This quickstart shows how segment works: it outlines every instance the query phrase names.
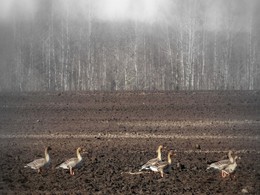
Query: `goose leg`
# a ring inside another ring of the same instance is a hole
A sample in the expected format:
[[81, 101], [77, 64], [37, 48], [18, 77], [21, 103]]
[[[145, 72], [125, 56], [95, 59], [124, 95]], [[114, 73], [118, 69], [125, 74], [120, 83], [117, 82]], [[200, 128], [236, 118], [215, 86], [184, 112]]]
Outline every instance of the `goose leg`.
[[70, 167], [70, 175], [74, 176], [72, 175], [74, 175], [74, 170], [73, 172], [72, 167]]
[[164, 177], [163, 171], [160, 172], [162, 178], [163, 177]]
[[38, 174], [39, 173], [43, 172], [42, 171], [41, 168], [37, 169]]
[[225, 172], [222, 170], [221, 173], [222, 178], [225, 178], [226, 176]]
[[224, 178], [230, 175], [229, 174], [229, 173], [223, 170], [221, 171], [222, 175], [222, 178]]

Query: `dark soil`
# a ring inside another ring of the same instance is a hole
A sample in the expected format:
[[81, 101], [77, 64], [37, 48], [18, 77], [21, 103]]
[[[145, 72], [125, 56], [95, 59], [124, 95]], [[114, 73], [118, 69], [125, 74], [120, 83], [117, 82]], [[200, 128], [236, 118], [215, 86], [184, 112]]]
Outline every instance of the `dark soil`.
[[[221, 194], [225, 195], [242, 194], [260, 194], [260, 91], [219, 91], [167, 92], [140, 92], [88, 92], [66, 93], [28, 93], [18, 94], [10, 93], [0, 94], [0, 168], [0, 194], [188, 194]], [[163, 152], [163, 158], [166, 159], [167, 151], [171, 149], [175, 149], [177, 154], [173, 159], [173, 168], [171, 173], [162, 178], [158, 173], [147, 173], [132, 175], [128, 172], [137, 172], [141, 165], [156, 155], [155, 151], [160, 143], [168, 147]], [[212, 170], [206, 170], [208, 164], [226, 157], [227, 153], [231, 149], [240, 157], [236, 171], [228, 178], [221, 178], [220, 172]], [[69, 157], [75, 157], [75, 149], [80, 146], [85, 148], [87, 153], [82, 154], [84, 162], [82, 167], [75, 170], [75, 175], [71, 177], [68, 171], [55, 169], [56, 165]], [[39, 174], [34, 170], [23, 167], [26, 163], [43, 156], [43, 151], [46, 146], [52, 146], [50, 154], [52, 161], [51, 167]]]

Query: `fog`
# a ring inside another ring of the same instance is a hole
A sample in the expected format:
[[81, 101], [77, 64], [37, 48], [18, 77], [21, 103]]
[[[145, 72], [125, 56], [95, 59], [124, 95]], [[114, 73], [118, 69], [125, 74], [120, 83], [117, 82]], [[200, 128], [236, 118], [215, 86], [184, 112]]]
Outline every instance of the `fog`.
[[[247, 15], [255, 11], [256, 12], [259, 7], [259, 2], [256, 0], [233, 0], [229, 1], [221, 0], [216, 1], [214, 0], [161, 0], [140, 0], [136, 1], [130, 0], [79, 0], [75, 1], [71, 0], [56, 0], [51, 3], [57, 4], [60, 9], [65, 8], [68, 6], [71, 12], [75, 12], [70, 15], [81, 14], [88, 18], [89, 16], [88, 10], [91, 9], [92, 17], [105, 21], [123, 21], [130, 20], [147, 23], [164, 22], [172, 23], [173, 18], [181, 14], [179, 8], [188, 4], [198, 4], [203, 2], [205, 11], [206, 13], [208, 26], [219, 26], [220, 21], [223, 17], [223, 14], [228, 11], [234, 12], [234, 16], [238, 18], [239, 22], [237, 25], [245, 26], [245, 21], [243, 21]], [[46, 5], [50, 4], [50, 1], [36, 0], [0, 0], [1, 4], [0, 9], [0, 18], [2, 21], [10, 21], [15, 15], [19, 16], [21, 20], [30, 18], [33, 19], [35, 15], [44, 4]], [[199, 6], [197, 12], [201, 12], [200, 8]], [[227, 9], [232, 5], [232, 9]]]
[[259, 74], [260, 17], [259, 10], [259, 0], [135, 0], [29, 0], [0, 0], [0, 62], [1, 78], [0, 91], [11, 90], [25, 91], [52, 90], [144, 90], [159, 89], [164, 90], [185, 89], [259, 89], [260, 84]]
[[136, 3], [136, 1], [126, 0], [109, 0], [107, 1], [103, 0], [99, 0], [97, 6], [97, 13], [96, 17], [102, 20], [118, 21], [127, 20], [132, 20], [141, 22], [152, 23], [160, 21], [160, 19], [166, 16], [164, 15], [170, 13], [170, 10], [169, 10], [171, 2], [170, 0], [163, 0], [159, 1], [155, 0], [141, 0]]
[[[53, 3], [56, 3], [60, 4], [60, 7], [73, 6], [69, 8], [74, 10], [75, 12], [79, 12], [87, 14], [89, 4], [93, 10], [93, 15], [97, 18], [103, 20], [117, 21], [128, 20], [134, 20], [151, 23], [157, 21], [157, 19], [163, 17], [162, 15], [171, 11], [169, 5], [172, 4], [171, 0], [140, 0], [136, 1], [128, 0], [79, 0], [75, 1], [67, 0], [57, 0]], [[37, 0], [1, 0], [0, 14], [0, 18], [7, 21], [17, 12], [21, 13], [25, 18], [30, 17], [36, 13], [40, 6], [42, 6], [43, 1]]]

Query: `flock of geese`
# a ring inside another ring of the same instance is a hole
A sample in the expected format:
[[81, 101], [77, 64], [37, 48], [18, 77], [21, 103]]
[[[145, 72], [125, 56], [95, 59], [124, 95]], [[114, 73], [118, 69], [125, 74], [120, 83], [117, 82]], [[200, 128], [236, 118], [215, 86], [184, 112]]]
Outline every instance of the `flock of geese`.
[[[160, 145], [157, 150], [157, 157], [153, 159], [150, 160], [142, 166], [139, 170], [139, 172], [146, 171], [159, 172], [162, 178], [163, 176], [164, 178], [164, 173], [168, 173], [171, 169], [172, 165], [172, 156], [176, 155], [175, 151], [171, 150], [168, 152], [168, 156], [167, 161], [162, 160], [161, 152], [164, 147]], [[207, 170], [211, 168], [221, 171], [221, 176], [224, 178], [228, 176], [235, 171], [235, 170], [237, 166], [236, 159], [237, 161], [238, 156], [233, 157], [232, 155], [232, 151], [228, 151], [228, 159], [218, 161], [208, 165]], [[62, 168], [63, 169], [68, 169], [70, 173], [70, 175], [74, 175], [75, 174], [73, 169], [78, 167], [81, 163], [82, 161], [82, 157], [80, 153], [84, 150], [81, 147], [77, 148], [76, 153], [77, 157], [75, 158], [71, 158], [65, 161], [56, 167], [56, 169]], [[45, 150], [45, 157], [43, 158], [37, 159], [25, 165], [25, 167], [29, 167], [35, 170], [39, 173], [41, 172], [43, 168], [47, 168], [49, 166], [50, 162], [50, 157], [48, 152], [52, 149], [50, 147], [46, 147]]]
[[[65, 161], [56, 167], [56, 169], [62, 168], [63, 169], [67, 169], [70, 171], [70, 175], [74, 175], [75, 173], [73, 169], [73, 168], [77, 168], [81, 163], [82, 161], [82, 157], [80, 153], [84, 150], [80, 147], [78, 149], [77, 147], [76, 153], [77, 157], [75, 158], [71, 158]], [[25, 167], [29, 167], [35, 170], [37, 170], [38, 173], [42, 172], [42, 169], [47, 168], [50, 164], [50, 157], [48, 152], [52, 149], [50, 147], [46, 147], [45, 150], [45, 157], [43, 158], [37, 159], [31, 162], [24, 166]]]
[[[167, 161], [163, 161], [161, 155], [161, 150], [164, 148], [162, 147], [164, 146], [160, 145], [157, 150], [157, 158], [152, 159], [143, 165], [139, 171], [148, 170], [155, 172], [160, 172], [161, 177], [165, 176], [164, 175], [164, 173], [169, 173], [170, 169], [171, 169], [172, 163], [171, 157], [174, 155], [176, 155], [174, 151], [172, 150], [169, 151]], [[228, 159], [218, 161], [208, 165], [207, 170], [211, 168], [216, 169], [221, 171], [221, 175], [223, 179], [224, 178], [228, 176], [236, 170], [237, 164], [236, 160], [238, 159], [238, 156], [233, 157], [232, 154], [233, 152], [230, 150], [228, 153]]]

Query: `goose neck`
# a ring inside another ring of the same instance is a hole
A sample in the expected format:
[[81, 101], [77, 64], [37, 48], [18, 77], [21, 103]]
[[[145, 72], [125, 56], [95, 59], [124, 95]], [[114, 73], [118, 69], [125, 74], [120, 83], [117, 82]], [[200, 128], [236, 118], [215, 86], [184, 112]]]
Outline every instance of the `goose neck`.
[[45, 158], [46, 162], [49, 162], [50, 158], [48, 153], [48, 149], [46, 147], [45, 152]]
[[228, 156], [231, 163], [235, 162], [234, 161], [234, 158], [232, 156], [232, 151], [229, 151]]
[[168, 157], [168, 164], [171, 164], [172, 162], [171, 158], [171, 154], [169, 152]]
[[160, 161], [161, 159], [161, 150], [159, 148], [157, 151], [157, 157]]
[[78, 160], [81, 160], [82, 158], [80, 153], [78, 149], [77, 152], [77, 156]]

